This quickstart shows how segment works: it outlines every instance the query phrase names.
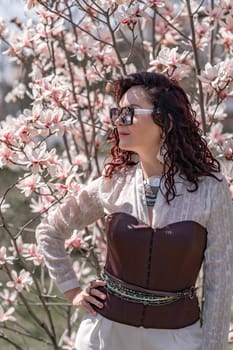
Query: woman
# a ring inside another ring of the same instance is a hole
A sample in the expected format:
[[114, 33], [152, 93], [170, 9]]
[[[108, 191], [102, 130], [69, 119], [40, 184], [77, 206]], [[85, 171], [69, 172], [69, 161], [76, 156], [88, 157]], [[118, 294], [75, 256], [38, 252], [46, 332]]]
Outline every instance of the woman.
[[[220, 173], [219, 163], [214, 159], [200, 135], [197, 122], [186, 95], [178, 83], [160, 74], [144, 72], [130, 75], [113, 82], [116, 101], [119, 107], [110, 109], [110, 118], [114, 127], [113, 136], [112, 158], [105, 166], [105, 174], [81, 190], [77, 198], [71, 197], [40, 224], [37, 230], [37, 238], [51, 274], [74, 307], [82, 307], [87, 311], [78, 330], [76, 345], [78, 350], [222, 350], [227, 348], [227, 336], [230, 314], [232, 286], [232, 233], [233, 229], [231, 201], [226, 181]], [[64, 240], [68, 238], [74, 228], [81, 229], [106, 214], [107, 256], [103, 275], [82, 291], [64, 249]], [[200, 315], [195, 285], [203, 260], [205, 269], [203, 323], [200, 327]]]

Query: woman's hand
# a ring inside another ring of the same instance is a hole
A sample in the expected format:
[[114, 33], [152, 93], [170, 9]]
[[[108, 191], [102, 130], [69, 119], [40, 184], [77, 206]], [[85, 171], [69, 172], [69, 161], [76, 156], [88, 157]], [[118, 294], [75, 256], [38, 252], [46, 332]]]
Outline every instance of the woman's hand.
[[87, 312], [92, 313], [95, 317], [97, 312], [93, 309], [92, 305], [99, 307], [97, 308], [101, 308], [105, 305], [95, 298], [96, 296], [100, 299], [105, 300], [106, 299], [106, 295], [102, 292], [97, 289], [97, 287], [106, 285], [106, 282], [102, 280], [95, 280], [91, 282], [89, 286], [83, 290], [80, 288], [76, 288], [69, 291], [65, 292], [67, 299], [71, 302], [73, 306], [79, 308], [83, 307]]

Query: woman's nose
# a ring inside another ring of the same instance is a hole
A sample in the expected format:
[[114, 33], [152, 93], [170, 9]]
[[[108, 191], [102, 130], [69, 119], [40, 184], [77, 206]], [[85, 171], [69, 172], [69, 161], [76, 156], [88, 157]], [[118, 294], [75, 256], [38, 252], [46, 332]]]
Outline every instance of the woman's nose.
[[123, 121], [121, 116], [120, 116], [116, 119], [115, 123], [117, 127], [119, 125], [120, 126], [124, 125]]

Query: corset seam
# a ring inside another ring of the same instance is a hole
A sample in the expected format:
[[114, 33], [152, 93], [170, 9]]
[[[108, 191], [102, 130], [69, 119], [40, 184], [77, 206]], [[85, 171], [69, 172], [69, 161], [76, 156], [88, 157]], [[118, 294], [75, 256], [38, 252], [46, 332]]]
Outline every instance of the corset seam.
[[[149, 248], [148, 256], [147, 273], [146, 284], [146, 288], [149, 288], [150, 283], [151, 269], [152, 252], [153, 244], [155, 233], [153, 229], [152, 228], [151, 233]], [[147, 306], [145, 305], [143, 305], [143, 308], [140, 323], [142, 327], [144, 323], [144, 318]]]
[[154, 232], [152, 229], [151, 231], [150, 243], [149, 248], [148, 260], [147, 269], [147, 275], [146, 286], [149, 290], [150, 281], [151, 269], [152, 251], [154, 238]]

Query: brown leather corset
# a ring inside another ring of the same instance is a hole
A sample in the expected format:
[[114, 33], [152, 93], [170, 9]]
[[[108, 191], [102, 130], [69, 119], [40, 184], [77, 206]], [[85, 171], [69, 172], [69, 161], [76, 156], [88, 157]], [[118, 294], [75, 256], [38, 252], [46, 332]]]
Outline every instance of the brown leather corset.
[[[106, 271], [115, 277], [131, 285], [147, 289], [168, 292], [175, 292], [187, 289], [194, 286], [203, 260], [206, 243], [206, 231], [204, 227], [198, 223], [193, 221], [184, 221], [173, 223], [162, 228], [153, 229], [148, 225], [139, 223], [135, 217], [129, 214], [121, 212], [117, 212], [108, 216], [107, 221], [107, 254], [105, 267]], [[125, 300], [111, 293], [106, 289], [102, 290], [106, 293], [107, 297], [102, 309], [95, 309], [105, 317], [114, 321], [139, 327], [151, 328], [172, 329], [181, 328], [192, 324], [199, 319], [199, 311], [198, 300], [196, 296], [192, 298], [186, 297], [180, 299], [167, 305], [145, 305]]]

